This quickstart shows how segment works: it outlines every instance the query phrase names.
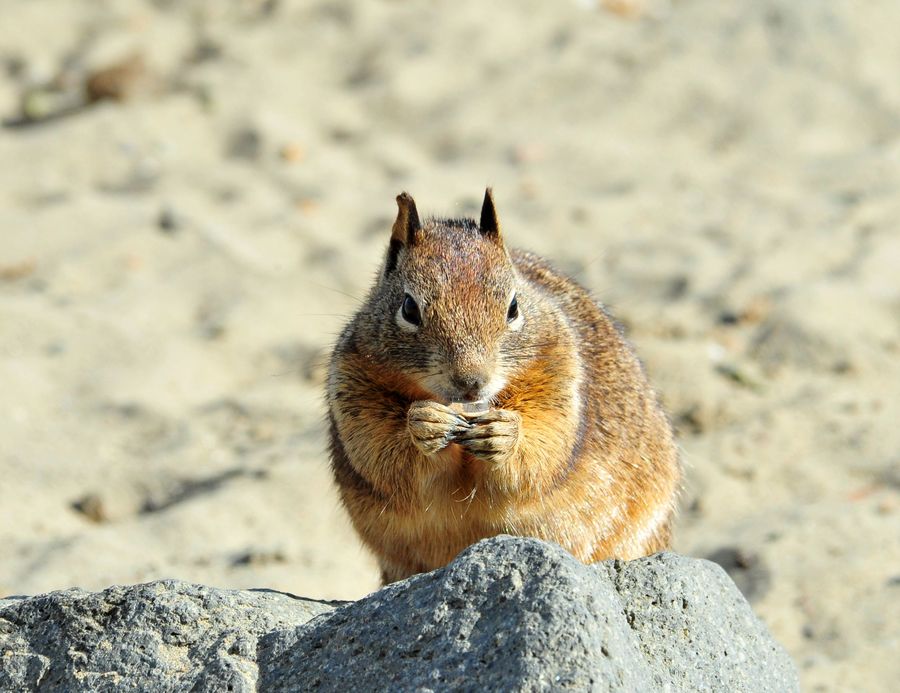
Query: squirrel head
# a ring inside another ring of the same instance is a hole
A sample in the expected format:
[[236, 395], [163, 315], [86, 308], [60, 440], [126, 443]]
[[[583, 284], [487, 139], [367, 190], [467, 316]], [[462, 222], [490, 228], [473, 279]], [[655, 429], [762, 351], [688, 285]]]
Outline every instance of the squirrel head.
[[527, 323], [527, 299], [519, 293], [520, 281], [503, 241], [490, 187], [485, 194], [479, 224], [471, 219], [420, 219], [413, 197], [404, 192], [397, 197], [398, 210], [385, 263], [369, 303], [381, 356], [398, 368], [422, 389], [445, 401], [472, 401], [491, 398], [501, 390], [514, 363], [504, 355], [515, 353]]

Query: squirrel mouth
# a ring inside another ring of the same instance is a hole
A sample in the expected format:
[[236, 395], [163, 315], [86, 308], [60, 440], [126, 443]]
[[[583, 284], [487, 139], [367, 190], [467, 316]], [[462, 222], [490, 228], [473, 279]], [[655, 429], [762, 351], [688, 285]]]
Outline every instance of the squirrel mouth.
[[479, 387], [471, 388], [462, 388], [444, 378], [426, 378], [421, 384], [437, 401], [462, 411], [477, 413], [482, 413], [491, 409], [491, 402], [496, 394], [500, 391], [505, 383], [502, 379], [491, 379], [486, 382], [479, 383]]
[[464, 415], [473, 416], [480, 415], [488, 412], [491, 407], [490, 402], [486, 399], [481, 399], [472, 401], [451, 401], [449, 407], [460, 414]]

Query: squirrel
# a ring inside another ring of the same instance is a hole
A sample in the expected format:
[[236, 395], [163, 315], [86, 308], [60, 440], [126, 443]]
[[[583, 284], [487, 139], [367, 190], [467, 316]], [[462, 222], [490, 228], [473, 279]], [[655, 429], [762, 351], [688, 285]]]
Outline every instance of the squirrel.
[[[582, 287], [533, 253], [506, 249], [491, 189], [487, 188], [478, 224], [472, 219], [420, 218], [413, 198], [405, 192], [397, 196], [398, 212], [386, 254], [371, 292], [339, 337], [330, 359], [326, 388], [332, 469], [341, 499], [359, 536], [377, 558], [384, 584], [447, 565], [462, 549], [483, 538], [505, 533], [533, 537], [557, 543], [587, 564], [608, 558], [633, 559], [668, 548], [681, 470], [671, 427], [633, 350], [602, 306]], [[490, 409], [475, 415], [461, 412], [459, 403], [489, 401]]]

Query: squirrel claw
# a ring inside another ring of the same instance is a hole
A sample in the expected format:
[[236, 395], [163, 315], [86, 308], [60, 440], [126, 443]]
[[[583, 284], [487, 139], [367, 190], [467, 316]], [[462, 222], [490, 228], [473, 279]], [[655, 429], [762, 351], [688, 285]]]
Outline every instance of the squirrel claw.
[[472, 454], [486, 461], [493, 462], [506, 458], [515, 451], [519, 443], [521, 419], [519, 413], [509, 410], [495, 409], [469, 421], [472, 427], [457, 435], [454, 441], [460, 445]]

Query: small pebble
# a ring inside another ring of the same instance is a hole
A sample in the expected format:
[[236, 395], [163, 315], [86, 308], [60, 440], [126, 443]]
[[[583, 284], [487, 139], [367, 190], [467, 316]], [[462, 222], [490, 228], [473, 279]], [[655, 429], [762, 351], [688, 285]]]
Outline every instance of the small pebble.
[[71, 508], [82, 515], [91, 522], [98, 524], [108, 522], [109, 518], [104, 503], [98, 494], [94, 493], [89, 493], [71, 503]]
[[234, 131], [230, 137], [226, 148], [226, 152], [229, 157], [254, 161], [258, 159], [262, 153], [263, 141], [262, 136], [258, 130], [251, 126], [245, 126]]
[[177, 232], [182, 226], [181, 220], [178, 214], [170, 207], [166, 206], [161, 209], [157, 220], [157, 224], [160, 230], [164, 233], [171, 235]]
[[0, 281], [7, 281], [11, 282], [28, 277], [35, 272], [37, 265], [36, 260], [32, 258], [17, 263], [6, 265], [0, 265]]
[[231, 562], [232, 567], [247, 566], [259, 566], [274, 563], [283, 563], [287, 560], [285, 554], [279, 550], [263, 550], [251, 549], [234, 557]]
[[305, 150], [300, 144], [294, 143], [289, 143], [281, 148], [280, 155], [283, 160], [290, 163], [297, 163], [302, 161], [305, 157]]
[[739, 314], [731, 310], [726, 309], [721, 312], [718, 317], [718, 323], [722, 325], [735, 325], [739, 323], [741, 319]]
[[126, 101], [148, 87], [149, 79], [149, 71], [142, 55], [138, 54], [133, 54], [119, 61], [96, 70], [87, 77], [85, 84], [85, 92], [87, 100], [91, 103], [103, 100]]

